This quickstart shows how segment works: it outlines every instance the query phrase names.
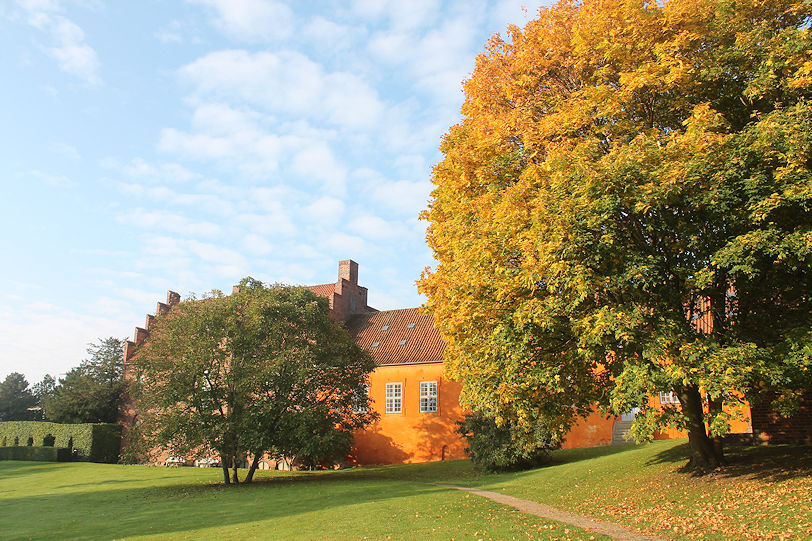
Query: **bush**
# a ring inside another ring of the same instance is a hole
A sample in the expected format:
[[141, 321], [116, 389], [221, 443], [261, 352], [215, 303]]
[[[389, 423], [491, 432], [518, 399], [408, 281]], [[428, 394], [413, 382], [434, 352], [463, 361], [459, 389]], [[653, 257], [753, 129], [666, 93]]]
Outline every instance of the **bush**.
[[120, 449], [121, 433], [121, 425], [113, 424], [61, 424], [45, 422], [27, 421], [0, 422], [0, 441], [13, 441], [15, 446], [19, 446], [21, 441], [33, 446], [34, 442], [45, 444], [46, 440], [54, 446], [76, 450], [75, 454], [79, 460], [98, 462], [117, 462]]
[[494, 472], [522, 470], [538, 466], [546, 462], [548, 458], [548, 451], [554, 447], [551, 433], [540, 420], [536, 425], [532, 434], [519, 434], [509, 422], [499, 427], [493, 418], [485, 416], [481, 413], [466, 414], [464, 421], [458, 422], [458, 432], [466, 438], [469, 446], [466, 450], [475, 464], [485, 470]]
[[9, 447], [0, 447], [0, 460], [42, 461], [59, 462], [63, 462], [72, 460], [72, 454], [70, 449], [53, 447], [19, 446], [11, 446]]

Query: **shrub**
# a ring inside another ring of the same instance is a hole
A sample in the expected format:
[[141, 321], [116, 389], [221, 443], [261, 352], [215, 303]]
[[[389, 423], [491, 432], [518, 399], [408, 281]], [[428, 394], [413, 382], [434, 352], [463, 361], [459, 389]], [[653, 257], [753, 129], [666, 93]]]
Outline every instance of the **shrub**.
[[44, 461], [55, 462], [63, 462], [72, 460], [72, 455], [69, 449], [65, 448], [30, 446], [11, 446], [9, 447], [0, 447], [0, 460]]
[[34, 441], [45, 443], [47, 436], [53, 438], [53, 446], [75, 450], [76, 459], [95, 462], [117, 462], [120, 448], [121, 430], [120, 424], [61, 424], [45, 422], [25, 421], [0, 422], [0, 437], [5, 441], [13, 440], [15, 446], [19, 446], [21, 441], [28, 441], [32, 447]]
[[494, 419], [481, 413], [466, 414], [464, 421], [458, 422], [458, 432], [465, 437], [469, 446], [466, 450], [475, 464], [487, 471], [508, 471], [526, 469], [538, 466], [546, 462], [549, 450], [555, 447], [551, 433], [542, 421], [536, 422], [532, 434], [518, 433], [509, 422], [499, 427]]

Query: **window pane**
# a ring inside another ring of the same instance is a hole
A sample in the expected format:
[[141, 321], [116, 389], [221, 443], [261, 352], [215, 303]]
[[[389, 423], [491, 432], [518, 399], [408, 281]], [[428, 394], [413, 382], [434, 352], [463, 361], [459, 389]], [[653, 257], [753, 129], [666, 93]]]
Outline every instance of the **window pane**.
[[385, 413], [401, 413], [402, 409], [402, 383], [387, 383], [385, 389], [386, 389], [385, 396]]
[[426, 413], [431, 412], [437, 412], [437, 405], [438, 393], [437, 382], [420, 382], [420, 412]]

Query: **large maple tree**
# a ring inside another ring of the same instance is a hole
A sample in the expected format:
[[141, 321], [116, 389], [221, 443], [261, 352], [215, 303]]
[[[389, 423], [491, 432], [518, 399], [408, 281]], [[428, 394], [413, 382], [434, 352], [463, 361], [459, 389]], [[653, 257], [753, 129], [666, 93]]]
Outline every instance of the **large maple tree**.
[[[492, 37], [465, 86], [464, 118], [446, 134], [441, 147], [445, 159], [434, 168], [435, 191], [424, 217], [429, 223], [428, 240], [439, 264], [418, 282], [447, 342], [446, 359], [448, 374], [463, 381], [462, 404], [522, 426], [541, 416], [561, 434], [596, 404], [615, 415], [640, 406], [632, 434], [643, 441], [668, 424], [688, 430], [694, 466], [711, 468], [724, 460], [720, 439], [745, 398], [767, 388], [776, 392], [781, 406], [789, 410], [810, 379], [810, 270], [812, 266], [811, 183], [812, 136], [810, 3], [784, 0], [670, 0], [666, 2], [587, 0], [543, 8], [524, 28], [510, 27], [508, 39]], [[658, 391], [675, 392], [680, 404], [659, 408], [648, 399]]]

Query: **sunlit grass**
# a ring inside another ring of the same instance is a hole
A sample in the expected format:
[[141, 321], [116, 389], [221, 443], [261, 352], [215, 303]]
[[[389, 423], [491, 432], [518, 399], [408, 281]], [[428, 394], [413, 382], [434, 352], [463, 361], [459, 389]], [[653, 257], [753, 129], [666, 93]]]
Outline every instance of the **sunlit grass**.
[[219, 486], [219, 470], [90, 464], [57, 464], [0, 462], [0, 539], [86, 538], [90, 539], [135, 538], [143, 536], [178, 539], [227, 539], [250, 538], [287, 539], [544, 539], [590, 539], [591, 535], [576, 528], [528, 516], [474, 496], [409, 478], [398, 480], [389, 469], [369, 469], [344, 472], [314, 472], [300, 473], [260, 472], [256, 485], [233, 487]]
[[699, 477], [678, 471], [685, 462], [685, 441], [663, 441], [647, 445], [556, 451], [549, 466], [530, 471], [493, 475], [480, 472], [467, 460], [399, 466], [387, 466], [323, 472], [259, 472], [255, 485], [225, 487], [219, 469], [165, 468], [77, 463], [70, 464], [0, 462], [0, 537], [4, 539], [77, 538], [100, 539], [150, 537], [178, 539], [218, 538], [319, 539], [579, 539], [602, 538], [577, 528], [529, 516], [473, 495], [438, 486], [447, 483], [498, 491], [672, 538], [738, 539], [803, 538], [810, 535], [810, 447], [741, 448], [731, 453], [731, 466], [718, 473]]

